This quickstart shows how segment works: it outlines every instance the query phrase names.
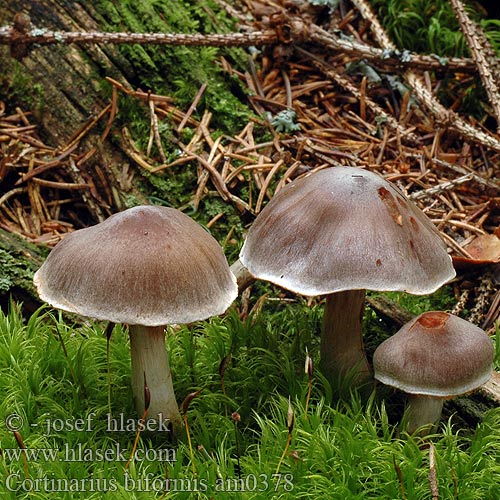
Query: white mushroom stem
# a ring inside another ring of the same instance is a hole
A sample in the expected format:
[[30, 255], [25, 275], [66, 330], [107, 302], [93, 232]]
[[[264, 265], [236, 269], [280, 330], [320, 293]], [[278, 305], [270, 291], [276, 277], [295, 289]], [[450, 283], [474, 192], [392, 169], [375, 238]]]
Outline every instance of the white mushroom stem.
[[236, 278], [238, 287], [238, 295], [255, 281], [254, 276], [250, 274], [247, 268], [243, 265], [239, 259], [230, 266], [230, 270]]
[[180, 430], [182, 423], [174, 392], [170, 367], [166, 350], [165, 335], [165, 326], [154, 326], [130, 325], [129, 330], [131, 354], [132, 378], [132, 391], [138, 414], [142, 417], [145, 405], [144, 394], [144, 385], [145, 379], [150, 392], [150, 403], [147, 414], [147, 420], [153, 419], [157, 421], [158, 425], [163, 422], [162, 429], [171, 423], [175, 435]]
[[364, 351], [362, 332], [362, 325], [365, 297], [365, 290], [349, 290], [330, 294], [326, 297], [326, 305], [324, 313], [323, 328], [321, 340], [321, 368], [327, 379], [333, 383], [348, 372], [355, 374], [355, 382], [360, 383], [371, 378], [371, 370]]
[[422, 435], [428, 434], [441, 417], [444, 399], [430, 396], [416, 395], [409, 394], [407, 403], [408, 407], [408, 421], [406, 430], [412, 435], [419, 427], [428, 426], [422, 431]]

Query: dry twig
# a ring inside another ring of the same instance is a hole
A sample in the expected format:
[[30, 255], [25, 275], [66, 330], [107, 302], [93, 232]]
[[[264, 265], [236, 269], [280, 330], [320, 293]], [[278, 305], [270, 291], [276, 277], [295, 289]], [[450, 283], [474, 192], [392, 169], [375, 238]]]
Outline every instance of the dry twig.
[[499, 63], [498, 58], [494, 55], [494, 51], [490, 43], [486, 37], [481, 27], [470, 18], [461, 0], [449, 0], [454, 10], [462, 31], [466, 38], [471, 52], [487, 94], [497, 122], [497, 132], [500, 132], [500, 82], [498, 66]]

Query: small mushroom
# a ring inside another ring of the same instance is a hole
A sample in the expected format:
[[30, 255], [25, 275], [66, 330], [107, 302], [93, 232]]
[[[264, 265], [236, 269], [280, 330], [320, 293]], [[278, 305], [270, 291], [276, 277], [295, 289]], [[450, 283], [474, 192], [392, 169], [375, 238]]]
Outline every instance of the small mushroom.
[[271, 282], [293, 292], [308, 296], [327, 295], [321, 344], [321, 363], [324, 374], [332, 381], [352, 369], [357, 369], [360, 380], [368, 378], [371, 371], [364, 352], [361, 326], [364, 308], [365, 290], [392, 291], [406, 291], [413, 294], [429, 294], [455, 276], [451, 259], [439, 234], [430, 220], [394, 186], [377, 174], [356, 167], [333, 167], [322, 170], [290, 183], [278, 192], [258, 216], [250, 228], [237, 262], [231, 266], [241, 288], [248, 283], [248, 275]]
[[34, 280], [38, 293], [43, 300], [60, 309], [96, 319], [129, 324], [133, 394], [139, 416], [144, 413], [144, 382], [150, 387], [151, 399], [148, 414], [152, 420], [170, 421], [175, 431], [182, 425], [174, 393], [165, 342], [165, 326], [170, 324], [189, 323], [223, 313], [237, 296], [236, 282], [218, 242], [205, 230], [188, 216], [176, 209], [154, 206], [138, 206], [113, 215], [100, 224], [73, 232], [56, 245], [35, 275]]
[[474, 391], [491, 377], [494, 352], [492, 341], [482, 329], [463, 319], [445, 312], [433, 311], [424, 313], [403, 326], [397, 333], [380, 344], [375, 351], [373, 359], [375, 378], [386, 385], [394, 387], [408, 394], [408, 432], [412, 433], [422, 426], [427, 426], [427, 431], [440, 419], [444, 400]]

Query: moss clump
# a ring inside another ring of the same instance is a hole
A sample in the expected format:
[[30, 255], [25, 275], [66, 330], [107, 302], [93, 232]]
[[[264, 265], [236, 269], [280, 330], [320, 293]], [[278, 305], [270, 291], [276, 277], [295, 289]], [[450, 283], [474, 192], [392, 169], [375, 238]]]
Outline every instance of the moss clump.
[[[161, 46], [124, 44], [119, 46], [120, 53], [128, 63], [129, 71], [128, 77], [132, 83], [143, 89], [150, 89], [156, 93], [173, 96], [178, 99], [179, 106], [188, 106], [204, 82], [209, 84], [198, 107], [202, 111], [209, 108], [214, 116], [212, 124], [226, 132], [237, 129], [245, 122], [249, 114], [248, 108], [235, 94], [244, 94], [238, 83], [227, 78], [215, 62], [223, 55], [237, 65], [239, 61], [245, 61], [245, 53], [241, 50], [210, 47]], [[99, 15], [102, 28], [110, 31], [184, 33], [200, 33], [229, 32], [234, 30], [234, 24], [214, 1], [207, 0], [200, 2], [177, 1], [173, 2], [162, 2], [153, 0], [113, 2], [106, 0], [98, 0], [95, 4], [95, 8]]]
[[[245, 92], [238, 80], [223, 73], [217, 62], [222, 55], [235, 66], [240, 68], [247, 58], [244, 50], [209, 47], [195, 47], [122, 44], [116, 47], [120, 54], [117, 64], [134, 87], [157, 94], [173, 97], [178, 108], [187, 110], [203, 84], [208, 84], [193, 114], [194, 119], [200, 120], [207, 109], [213, 115], [209, 126], [218, 133], [232, 135], [248, 122], [251, 112], [245, 102]], [[213, 0], [200, 2], [188, 1], [162, 2], [154, 0], [113, 2], [106, 0], [97, 0], [94, 6], [102, 30], [125, 32], [206, 33], [224, 33], [235, 31], [233, 23]], [[197, 164], [188, 164], [171, 171], [152, 174], [140, 169], [141, 178], [136, 177], [135, 182], [151, 202], [185, 209], [190, 203], [197, 188]], [[135, 144], [140, 151], [146, 152], [150, 135], [150, 112], [146, 104], [128, 96], [120, 95], [118, 121], [129, 129]], [[179, 149], [176, 143], [177, 133], [168, 118], [162, 118], [159, 123], [159, 132], [167, 163], [179, 158]], [[155, 166], [161, 162], [157, 145], [153, 143], [149, 156]], [[187, 126], [182, 133], [181, 140], [186, 144], [193, 132]], [[108, 57], [116, 59], [116, 52]]]
[[[471, 57], [468, 45], [449, 2], [445, 0], [430, 2], [423, 0], [371, 0], [372, 5], [379, 19], [391, 38], [400, 50], [409, 50], [417, 53], [434, 54], [445, 59], [449, 57]], [[479, 121], [483, 120], [488, 114], [486, 103], [487, 98], [479, 76], [464, 78], [460, 81], [452, 74], [438, 75], [441, 82], [438, 98], [446, 107], [453, 105], [455, 110], [461, 114], [472, 116]], [[468, 11], [470, 18], [480, 25], [498, 53], [500, 46], [500, 38], [498, 34], [499, 20], [485, 20], [485, 12], [476, 3], [475, 8], [471, 5]]]
[[428, 2], [424, 0], [372, 0], [372, 5], [376, 12], [378, 17], [389, 34], [399, 48], [424, 53], [433, 53], [443, 56], [465, 56], [468, 52], [466, 43], [455, 17], [453, 10], [447, 1]]
[[3, 71], [0, 72], [0, 91], [3, 100], [9, 102], [11, 101], [29, 109], [41, 110], [44, 102], [43, 89], [42, 85], [38, 83], [34, 83], [33, 79], [28, 69], [8, 55], [4, 54], [2, 49], [0, 52], [0, 63], [3, 67]]
[[34, 273], [42, 263], [47, 253], [47, 249], [37, 247], [24, 241], [19, 238], [0, 229], [0, 304], [2, 307], [7, 304], [9, 295], [18, 296], [23, 300], [37, 302], [37, 295], [33, 283], [33, 277]]
[[7, 293], [13, 286], [17, 285], [28, 289], [32, 288], [32, 281], [33, 275], [31, 271], [23, 267], [17, 258], [16, 258], [4, 250], [0, 248], [0, 293]]

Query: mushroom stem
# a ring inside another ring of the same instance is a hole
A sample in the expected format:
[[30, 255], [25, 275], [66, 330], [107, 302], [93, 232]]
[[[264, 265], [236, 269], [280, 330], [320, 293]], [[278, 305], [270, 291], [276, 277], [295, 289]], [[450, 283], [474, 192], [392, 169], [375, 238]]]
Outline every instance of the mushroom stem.
[[230, 267], [231, 271], [236, 278], [238, 287], [238, 294], [239, 294], [254, 282], [255, 278], [242, 263], [238, 258]]
[[410, 394], [407, 401], [408, 411], [408, 421], [406, 429], [409, 434], [413, 434], [417, 429], [423, 426], [427, 426], [421, 433], [422, 437], [431, 432], [435, 424], [439, 421], [441, 417], [444, 399], [430, 396]]
[[371, 378], [371, 370], [364, 351], [362, 332], [362, 322], [365, 298], [365, 290], [348, 290], [327, 295], [323, 323], [323, 330], [321, 338], [321, 369], [333, 386], [339, 378], [350, 372], [354, 374], [356, 383], [360, 384]]
[[171, 425], [174, 435], [180, 430], [182, 423], [174, 391], [165, 340], [165, 326], [156, 326], [130, 325], [129, 330], [131, 354], [132, 380], [132, 391], [138, 414], [142, 416], [145, 408], [144, 393], [145, 380], [151, 395], [147, 416], [147, 420], [156, 420], [158, 424], [156, 428], [160, 430]]

